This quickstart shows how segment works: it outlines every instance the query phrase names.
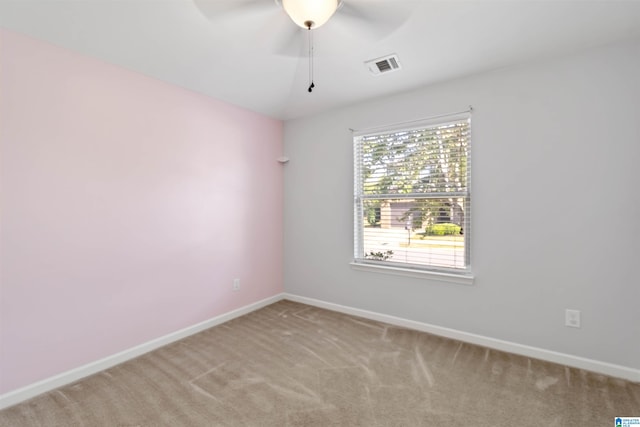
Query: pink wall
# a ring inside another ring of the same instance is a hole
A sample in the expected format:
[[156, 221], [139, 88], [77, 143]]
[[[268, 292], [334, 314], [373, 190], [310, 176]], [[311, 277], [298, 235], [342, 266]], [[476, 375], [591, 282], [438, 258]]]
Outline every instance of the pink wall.
[[[1, 208], [0, 393], [11, 391], [282, 292], [282, 166], [275, 161], [282, 153], [282, 123], [236, 107], [10, 32], [0, 30], [0, 204]], [[241, 278], [241, 292], [231, 292], [232, 278]]]

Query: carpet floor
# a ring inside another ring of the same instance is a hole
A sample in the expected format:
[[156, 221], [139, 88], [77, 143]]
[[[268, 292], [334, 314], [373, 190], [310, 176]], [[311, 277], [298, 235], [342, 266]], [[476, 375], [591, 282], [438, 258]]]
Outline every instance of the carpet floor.
[[503, 352], [288, 301], [282, 301], [177, 342], [74, 383], [44, 394], [0, 412], [0, 426], [298, 426], [520, 426], [579, 426], [612, 427], [616, 416], [640, 416], [640, 384]]

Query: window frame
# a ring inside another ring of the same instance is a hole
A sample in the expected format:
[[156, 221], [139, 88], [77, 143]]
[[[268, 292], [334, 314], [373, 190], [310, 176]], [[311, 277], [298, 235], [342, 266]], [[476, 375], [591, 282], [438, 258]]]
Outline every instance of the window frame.
[[[353, 269], [413, 277], [435, 279], [441, 281], [465, 284], [472, 284], [474, 279], [471, 268], [471, 239], [472, 235], [471, 222], [472, 181], [471, 174], [472, 132], [471, 109], [463, 112], [437, 116], [430, 118], [369, 129], [354, 131], [352, 141], [353, 145], [354, 173], [353, 179], [354, 189], [354, 235], [353, 250], [354, 258], [351, 264]], [[362, 169], [362, 144], [363, 138], [368, 137], [420, 130], [432, 129], [454, 123], [466, 122], [468, 131], [466, 151], [466, 158], [465, 190], [462, 195], [458, 192], [444, 193], [427, 192], [403, 194], [365, 194], [365, 185]], [[464, 220], [461, 224], [464, 228], [464, 267], [460, 268], [421, 264], [415, 264], [402, 262], [367, 259], [364, 248], [365, 223], [364, 218], [364, 200], [379, 199], [428, 199], [449, 198], [455, 194], [459, 194], [464, 200]]]

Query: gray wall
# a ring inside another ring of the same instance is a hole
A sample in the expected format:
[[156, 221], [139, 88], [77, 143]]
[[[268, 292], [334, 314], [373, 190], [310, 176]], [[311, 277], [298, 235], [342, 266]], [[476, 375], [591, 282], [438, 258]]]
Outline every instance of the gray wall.
[[[640, 42], [609, 46], [573, 56], [502, 69], [285, 123], [285, 153], [291, 160], [285, 169], [285, 290], [289, 293], [541, 348], [640, 369], [639, 282], [636, 274], [640, 244], [640, 203], [638, 194], [640, 149]], [[471, 104], [475, 108], [472, 118], [473, 182], [472, 255], [475, 284], [471, 286], [352, 270], [353, 214], [353, 170], [351, 128], [359, 129], [462, 110]], [[564, 327], [564, 308], [582, 310], [582, 329]]]

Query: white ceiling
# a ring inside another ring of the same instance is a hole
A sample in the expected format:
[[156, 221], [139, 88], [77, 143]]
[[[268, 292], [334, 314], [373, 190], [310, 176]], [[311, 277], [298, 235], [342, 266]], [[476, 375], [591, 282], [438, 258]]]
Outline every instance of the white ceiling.
[[[0, 26], [17, 31], [276, 118], [287, 119], [320, 112], [334, 107], [491, 69], [581, 50], [621, 40], [640, 38], [640, 1], [600, 1], [568, 0], [564, 1], [486, 0], [465, 1], [349, 0], [326, 25], [314, 31], [315, 51], [315, 91], [308, 94], [308, 60], [306, 56], [306, 31], [294, 25], [274, 0], [0, 0]], [[403, 70], [378, 76], [370, 75], [363, 61], [396, 52]], [[367, 12], [367, 19], [353, 19], [346, 4]]]

